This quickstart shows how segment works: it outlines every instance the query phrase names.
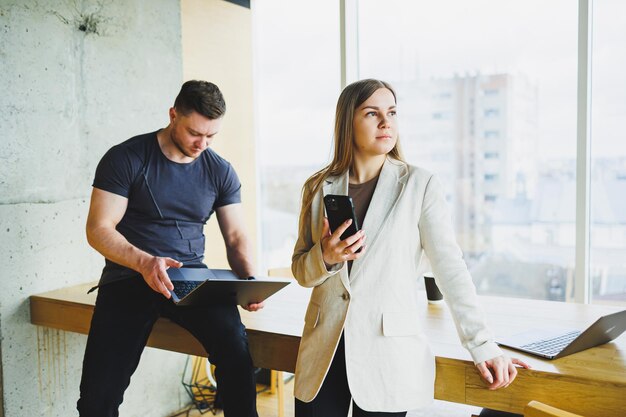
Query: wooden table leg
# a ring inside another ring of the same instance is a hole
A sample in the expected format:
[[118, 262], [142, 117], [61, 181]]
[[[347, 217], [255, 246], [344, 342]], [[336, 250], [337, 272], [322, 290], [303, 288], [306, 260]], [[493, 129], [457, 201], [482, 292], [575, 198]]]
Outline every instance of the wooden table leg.
[[276, 381], [277, 391], [278, 417], [285, 417], [285, 399], [284, 392], [285, 390], [284, 385], [284, 377], [282, 371], [276, 371]]

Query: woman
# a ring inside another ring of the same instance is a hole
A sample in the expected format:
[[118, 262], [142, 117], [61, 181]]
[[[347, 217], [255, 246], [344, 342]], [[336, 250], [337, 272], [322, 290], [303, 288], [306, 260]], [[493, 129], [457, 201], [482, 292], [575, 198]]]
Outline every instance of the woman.
[[[301, 286], [314, 287], [305, 317], [305, 323], [297, 361], [295, 389], [297, 417], [345, 417], [353, 399], [353, 416], [405, 416], [407, 411], [429, 404], [434, 395], [435, 361], [418, 320], [418, 266], [423, 250], [427, 254], [441, 290], [454, 318], [462, 344], [468, 349], [480, 373], [493, 389], [508, 386], [516, 376], [515, 364], [527, 367], [523, 362], [504, 356], [485, 325], [472, 281], [453, 233], [442, 187], [431, 173], [404, 163], [399, 149], [395, 94], [390, 85], [382, 81], [367, 79], [348, 85], [340, 95], [336, 109], [334, 158], [330, 164], [307, 180], [303, 188], [303, 199], [298, 238], [292, 260], [292, 271]], [[339, 238], [349, 225], [349, 220], [331, 234], [324, 212], [323, 196], [329, 194], [347, 194], [353, 197], [361, 231], [343, 240]]]

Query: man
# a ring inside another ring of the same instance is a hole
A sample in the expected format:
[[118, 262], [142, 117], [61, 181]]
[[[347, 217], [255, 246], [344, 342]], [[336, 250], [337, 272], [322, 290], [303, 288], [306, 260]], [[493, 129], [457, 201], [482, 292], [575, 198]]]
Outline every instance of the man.
[[[220, 128], [225, 110], [225, 102], [218, 87], [206, 81], [189, 81], [184, 83], [169, 113], [170, 123], [166, 128], [132, 138], [110, 149], [101, 160], [96, 170], [86, 230], [88, 243], [105, 257], [105, 265], [99, 284], [98, 295], [85, 353], [79, 400], [77, 406], [81, 417], [118, 416], [118, 410], [154, 323], [161, 316], [169, 318], [188, 330], [202, 343], [214, 365], [226, 417], [257, 417], [254, 373], [245, 331], [236, 305], [211, 305], [192, 307], [178, 307], [171, 301], [169, 291], [174, 288], [165, 270], [183, 266], [201, 266], [205, 249], [203, 227], [214, 211], [226, 246], [228, 261], [233, 271], [241, 277], [253, 276], [251, 245], [245, 230], [240, 197], [240, 182], [231, 165], [209, 148]], [[263, 302], [243, 306], [251, 312], [263, 308]]]

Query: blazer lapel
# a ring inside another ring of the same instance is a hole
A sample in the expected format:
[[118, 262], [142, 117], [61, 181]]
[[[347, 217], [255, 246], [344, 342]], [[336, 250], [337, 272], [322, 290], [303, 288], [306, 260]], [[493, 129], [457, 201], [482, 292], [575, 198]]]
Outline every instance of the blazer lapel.
[[323, 195], [325, 196], [330, 194], [341, 195], [348, 195], [349, 172], [345, 172], [347, 173], [341, 175], [329, 177], [324, 181], [323, 190]]
[[[387, 158], [380, 173], [378, 181], [364, 220], [362, 227], [366, 232], [367, 238], [366, 244], [368, 253], [372, 250], [378, 239], [380, 232], [393, 209], [405, 186], [408, 169], [404, 163]], [[350, 282], [358, 275], [364, 259], [368, 254], [365, 257], [357, 259], [353, 263], [350, 275]]]

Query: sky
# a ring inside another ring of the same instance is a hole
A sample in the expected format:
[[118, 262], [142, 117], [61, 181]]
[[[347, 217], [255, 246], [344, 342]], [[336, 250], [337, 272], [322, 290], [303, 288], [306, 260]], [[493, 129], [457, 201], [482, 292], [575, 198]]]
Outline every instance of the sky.
[[[360, 0], [358, 4], [359, 78], [374, 77], [395, 81], [444, 77], [478, 71], [488, 74], [505, 72], [524, 75], [536, 83], [539, 91], [539, 153], [542, 158], [574, 157], [576, 150], [577, 2], [572, 0], [440, 0], [436, 2], [421, 0]], [[330, 151], [335, 103], [340, 91], [339, 30], [339, 2], [332, 0], [305, 2], [282, 0], [259, 0], [254, 3], [257, 101], [260, 162], [269, 165], [321, 165], [327, 161]], [[626, 48], [622, 47], [626, 34], [626, 2], [619, 0], [596, 0], [594, 9], [592, 101], [592, 151], [594, 156], [626, 156], [626, 143], [621, 124], [626, 115], [626, 81], [621, 73], [626, 66]], [[398, 114], [402, 122], [402, 108]]]

